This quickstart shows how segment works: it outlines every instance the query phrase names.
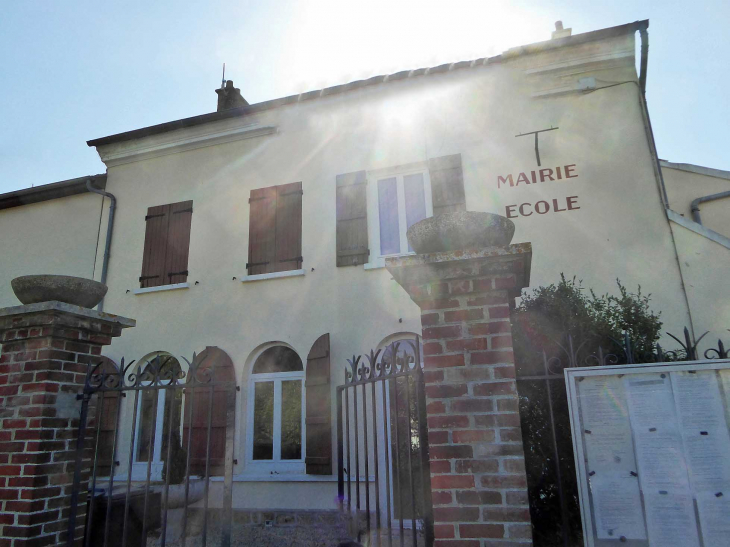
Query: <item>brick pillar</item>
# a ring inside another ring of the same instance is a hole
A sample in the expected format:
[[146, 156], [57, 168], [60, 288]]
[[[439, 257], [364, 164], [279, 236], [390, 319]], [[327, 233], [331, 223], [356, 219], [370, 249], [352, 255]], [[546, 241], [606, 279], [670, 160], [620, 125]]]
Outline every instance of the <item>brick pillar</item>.
[[[0, 547], [65, 545], [74, 467], [80, 408], [76, 395], [81, 392], [89, 365], [98, 362], [102, 347], [111, 343], [112, 338], [120, 336], [123, 328], [135, 326], [133, 320], [54, 301], [0, 309], [0, 339], [3, 343], [0, 358], [0, 417], [2, 424], [0, 431]], [[86, 483], [83, 483], [79, 501], [77, 537], [82, 537], [86, 503]], [[91, 460], [87, 460], [82, 478], [88, 480]]]
[[508, 247], [437, 253], [386, 260], [386, 267], [421, 309], [426, 390], [436, 546], [477, 547], [532, 544], [525, 469], [516, 386], [510, 317], [515, 297], [528, 285], [532, 251], [529, 242]]

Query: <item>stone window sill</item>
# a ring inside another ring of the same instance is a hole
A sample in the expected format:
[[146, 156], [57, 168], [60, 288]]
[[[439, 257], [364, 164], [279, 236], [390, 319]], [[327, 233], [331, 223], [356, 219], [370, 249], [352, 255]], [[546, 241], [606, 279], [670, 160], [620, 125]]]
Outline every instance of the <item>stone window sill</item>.
[[185, 283], [181, 283], [165, 285], [153, 287], [146, 288], [142, 288], [134, 289], [133, 292], [136, 295], [157, 292], [169, 291], [189, 288], [189, 285], [186, 281]]
[[378, 269], [385, 268], [385, 259], [392, 257], [402, 257], [413, 256], [417, 253], [413, 252], [404, 253], [395, 255], [391, 255], [381, 256], [376, 258], [370, 262], [364, 264], [363, 267], [364, 270], [374, 270]]
[[264, 280], [290, 277], [303, 276], [305, 275], [305, 269], [299, 269], [297, 270], [293, 270], [269, 273], [252, 275], [248, 275], [241, 278], [241, 282], [245, 283], [248, 282], [260, 281]]

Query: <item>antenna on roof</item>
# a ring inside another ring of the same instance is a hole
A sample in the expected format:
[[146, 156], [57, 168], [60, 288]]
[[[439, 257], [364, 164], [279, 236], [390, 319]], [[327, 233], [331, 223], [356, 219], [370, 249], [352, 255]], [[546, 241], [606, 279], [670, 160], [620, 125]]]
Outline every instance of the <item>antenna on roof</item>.
[[223, 63], [223, 71], [221, 88], [222, 90], [225, 86], [226, 81], [225, 78], [225, 63]]

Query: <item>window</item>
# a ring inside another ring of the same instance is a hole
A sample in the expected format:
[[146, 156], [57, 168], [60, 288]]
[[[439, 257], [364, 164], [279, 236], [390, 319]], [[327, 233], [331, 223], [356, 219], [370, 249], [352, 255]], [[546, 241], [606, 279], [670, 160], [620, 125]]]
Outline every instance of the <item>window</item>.
[[409, 227], [422, 219], [432, 216], [433, 210], [430, 179], [427, 171], [421, 170], [394, 174], [380, 175], [374, 172], [369, 190], [369, 202], [374, 205], [369, 210], [371, 237], [376, 250], [370, 258], [381, 262], [383, 257], [399, 255], [414, 252], [407, 240], [406, 234]]
[[247, 267], [248, 275], [253, 275], [302, 269], [302, 182], [252, 190], [250, 195], [249, 250]]
[[266, 472], [305, 473], [304, 457], [304, 372], [302, 362], [296, 352], [286, 346], [275, 346], [267, 349], [256, 359], [251, 374], [248, 405], [248, 460], [250, 468], [255, 472]]
[[187, 282], [187, 272], [193, 201], [187, 201], [161, 206], [150, 207], [145, 218], [146, 226], [142, 272], [139, 280], [141, 288], [146, 288]]
[[419, 172], [410, 174], [382, 178], [377, 181], [378, 224], [380, 249], [380, 256], [395, 255], [413, 251], [408, 243], [406, 235], [407, 230], [411, 225], [432, 215], [432, 207], [431, 200], [425, 197], [430, 194], [430, 183], [426, 191], [427, 177], [426, 172]]
[[[182, 407], [182, 389], [152, 389], [140, 391], [137, 412], [139, 426], [135, 443], [133, 476], [146, 478], [147, 464], [151, 459], [151, 480], [160, 480], [164, 461], [167, 451], [168, 432], [173, 428], [173, 435], [176, 431], [180, 439]], [[163, 378], [169, 375], [180, 375], [181, 369], [178, 359], [168, 354], [159, 354], [147, 360], [139, 369], [142, 386], [150, 385], [156, 377]]]
[[461, 154], [430, 158], [427, 162], [368, 172], [364, 170], [337, 175], [336, 180], [336, 261], [338, 268], [364, 264], [366, 268], [383, 267], [385, 256], [394, 256], [411, 252], [406, 235], [408, 227], [425, 218], [449, 212], [466, 210], [466, 205]]

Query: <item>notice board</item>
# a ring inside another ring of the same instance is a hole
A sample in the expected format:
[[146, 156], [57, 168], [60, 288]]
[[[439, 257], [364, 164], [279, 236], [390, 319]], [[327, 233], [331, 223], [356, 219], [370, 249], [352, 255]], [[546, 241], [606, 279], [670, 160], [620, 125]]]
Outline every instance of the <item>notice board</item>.
[[589, 547], [730, 547], [730, 363], [730, 359], [691, 362], [575, 368], [565, 371], [585, 545]]

